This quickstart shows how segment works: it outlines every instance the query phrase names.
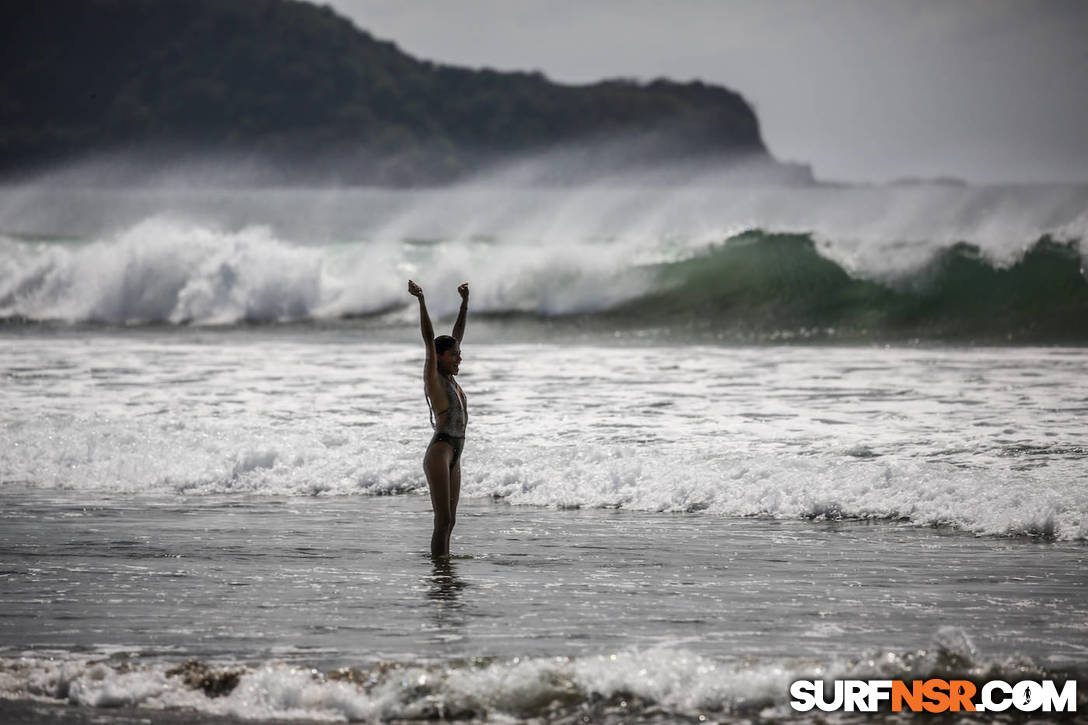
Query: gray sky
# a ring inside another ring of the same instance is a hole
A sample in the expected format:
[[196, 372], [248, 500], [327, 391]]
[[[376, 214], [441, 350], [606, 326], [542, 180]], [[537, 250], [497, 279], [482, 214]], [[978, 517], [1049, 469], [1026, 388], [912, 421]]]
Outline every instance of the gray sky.
[[583, 83], [613, 77], [695, 79], [725, 85], [742, 93], [756, 107], [767, 146], [781, 159], [812, 163], [819, 178], [879, 182], [897, 177], [951, 175], [982, 182], [1088, 180], [1088, 0], [538, 0], [331, 0], [328, 4], [379, 38], [391, 40], [416, 57], [466, 66], [541, 71], [558, 82]]

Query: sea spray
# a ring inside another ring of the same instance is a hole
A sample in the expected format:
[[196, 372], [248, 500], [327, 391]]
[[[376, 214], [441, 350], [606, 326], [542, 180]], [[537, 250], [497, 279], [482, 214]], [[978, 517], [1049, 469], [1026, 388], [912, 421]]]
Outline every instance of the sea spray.
[[[418, 241], [300, 246], [275, 238], [269, 229], [247, 228], [232, 233], [162, 218], [142, 222], [114, 239], [64, 245], [0, 239], [0, 318], [35, 321], [93, 322], [132, 325], [152, 323], [226, 325], [242, 322], [288, 322], [385, 315], [385, 324], [409, 324], [400, 283], [409, 276], [426, 279], [427, 289], [448, 289], [471, 277], [474, 285], [473, 308], [477, 314], [499, 316], [517, 313], [555, 322], [572, 321], [599, 331], [656, 328], [676, 337], [715, 331], [773, 339], [782, 330], [828, 338], [935, 337], [946, 339], [1083, 340], [1087, 334], [1088, 284], [1076, 244], [1040, 239], [1008, 266], [989, 259], [978, 248], [962, 244], [933, 250], [930, 260], [887, 279], [841, 268], [810, 236], [747, 231], [717, 243], [681, 251], [671, 241], [653, 246], [620, 240], [585, 243], [516, 244], [508, 241]], [[453, 312], [454, 298], [436, 293], [433, 312], [439, 316]]]

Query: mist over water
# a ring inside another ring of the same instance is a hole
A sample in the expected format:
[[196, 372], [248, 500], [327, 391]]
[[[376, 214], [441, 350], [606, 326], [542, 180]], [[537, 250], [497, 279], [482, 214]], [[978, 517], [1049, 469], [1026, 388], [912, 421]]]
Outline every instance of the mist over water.
[[[445, 289], [470, 278], [477, 312], [519, 312], [545, 316], [600, 312], [661, 290], [661, 266], [702, 257], [746, 231], [804, 235], [819, 253], [854, 278], [900, 287], [954, 243], [974, 245], [984, 263], [997, 270], [1011, 267], [1045, 236], [1068, 245], [1083, 263], [1088, 217], [1088, 186], [973, 187], [938, 184], [882, 187], [784, 186], [679, 170], [606, 176], [578, 185], [540, 184], [551, 169], [545, 160], [511, 166], [451, 188], [418, 190], [198, 186], [192, 178], [158, 178], [139, 188], [97, 188], [79, 185], [70, 174], [62, 185], [45, 179], [0, 191], [0, 317], [135, 324], [152, 322], [222, 324], [244, 321], [290, 321], [388, 313], [404, 306], [403, 278], [414, 277], [428, 289]], [[453, 312], [454, 295], [431, 295], [434, 313]]]

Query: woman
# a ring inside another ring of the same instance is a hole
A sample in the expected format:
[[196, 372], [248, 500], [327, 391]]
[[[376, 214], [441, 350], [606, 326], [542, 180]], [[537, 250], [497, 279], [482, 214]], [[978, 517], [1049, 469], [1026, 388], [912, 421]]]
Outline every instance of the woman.
[[451, 335], [434, 336], [433, 329], [426, 307], [422, 288], [409, 279], [408, 292], [419, 299], [421, 328], [426, 350], [424, 373], [425, 392], [432, 415], [432, 422], [435, 432], [425, 453], [423, 465], [429, 488], [434, 516], [434, 529], [431, 541], [431, 556], [448, 556], [451, 532], [454, 526], [459, 495], [461, 478], [460, 457], [463, 447], [467, 417], [467, 406], [464, 393], [453, 378], [458, 372], [461, 359], [460, 346], [465, 327], [469, 292], [468, 283], [461, 284], [457, 289], [461, 297], [460, 310]]

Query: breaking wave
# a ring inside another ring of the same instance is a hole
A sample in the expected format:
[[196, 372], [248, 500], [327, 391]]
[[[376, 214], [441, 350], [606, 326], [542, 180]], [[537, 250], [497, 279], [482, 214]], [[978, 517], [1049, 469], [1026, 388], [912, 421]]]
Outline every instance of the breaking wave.
[[[499, 316], [514, 313], [556, 321], [569, 318], [618, 329], [646, 326], [678, 331], [725, 331], [766, 337], [784, 330], [831, 337], [900, 336], [1088, 340], [1088, 280], [1078, 243], [1044, 237], [1029, 244], [1018, 258], [993, 260], [978, 247], [965, 243], [933, 248], [928, 258], [894, 271], [858, 268], [841, 254], [841, 245], [806, 234], [779, 234], [751, 229], [707, 245], [646, 247], [621, 240], [598, 243], [515, 244], [492, 240], [418, 240], [301, 245], [281, 240], [268, 228], [250, 227], [228, 233], [205, 226], [158, 218], [140, 223], [113, 238], [88, 242], [46, 242], [0, 237], [0, 318], [12, 321], [171, 325], [312, 321], [364, 316], [392, 325], [408, 321], [403, 280], [432, 269], [427, 282], [443, 290], [466, 278], [474, 281], [474, 310]], [[436, 314], [452, 313], [453, 297], [434, 302]]]
[[[799, 679], [927, 679], [935, 677], [965, 679], [980, 683], [990, 680], [1056, 679], [1060, 683], [1078, 676], [1077, 671], [1051, 670], [1026, 659], [996, 659], [980, 656], [963, 630], [946, 626], [935, 634], [932, 648], [904, 653], [878, 652], [848, 660], [769, 659], [749, 662], [720, 660], [670, 646], [581, 657], [485, 658], [430, 664], [390, 662], [325, 671], [276, 660], [255, 664], [198, 661], [147, 663], [134, 662], [122, 655], [98, 659], [68, 654], [0, 658], [0, 699], [104, 708], [189, 711], [248, 719], [364, 720], [540, 719], [563, 722], [698, 721], [758, 718], [760, 722], [799, 721], [788, 705], [790, 682]], [[1078, 692], [1078, 710], [1088, 705], [1088, 693]], [[11, 707], [0, 702], [0, 713]]]
[[975, 337], [1005, 334], [1020, 337], [1046, 336], [1062, 339], [1088, 339], [1088, 278], [1076, 243], [1058, 243], [1045, 236], [1029, 247], [1020, 258], [1006, 265], [989, 261], [978, 247], [963, 243], [940, 249], [922, 265], [891, 277], [868, 277], [846, 269], [820, 253], [816, 242], [808, 235], [770, 234], [754, 231], [741, 234], [697, 257], [658, 267], [656, 278], [661, 287], [612, 311], [635, 319], [754, 331], [801, 329], [826, 334], [918, 335], [928, 337]]

